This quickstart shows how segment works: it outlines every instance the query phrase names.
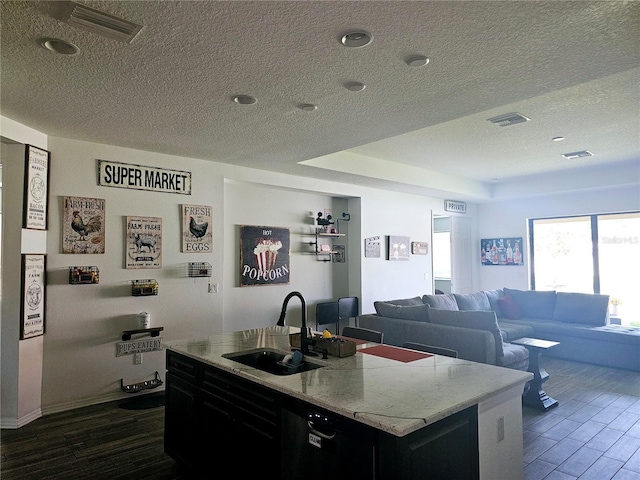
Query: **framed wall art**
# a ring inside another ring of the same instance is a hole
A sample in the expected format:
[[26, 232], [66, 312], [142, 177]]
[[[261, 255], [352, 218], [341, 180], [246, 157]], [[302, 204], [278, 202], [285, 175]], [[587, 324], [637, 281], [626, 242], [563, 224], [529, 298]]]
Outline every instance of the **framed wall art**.
[[428, 243], [426, 242], [411, 242], [411, 253], [415, 255], [427, 255], [428, 253]]
[[212, 217], [212, 207], [199, 205], [181, 205], [182, 223], [182, 253], [211, 253], [213, 245], [212, 242], [212, 232], [213, 228]]
[[148, 217], [126, 216], [126, 237], [125, 260], [125, 268], [129, 269], [162, 268], [162, 219], [158, 217]]
[[240, 226], [241, 255], [240, 260], [240, 286], [278, 285], [289, 284], [290, 280], [290, 230], [286, 228], [259, 226]]
[[21, 279], [21, 319], [20, 338], [21, 340], [43, 335], [45, 331], [45, 324], [46, 276], [46, 256], [43, 254], [22, 254]]
[[105, 199], [78, 197], [63, 197], [62, 253], [77, 254], [105, 254]]
[[410, 237], [404, 236], [387, 236], [387, 260], [397, 261], [410, 260]]
[[482, 265], [505, 266], [523, 266], [522, 237], [512, 237], [508, 238], [504, 237], [502, 238], [497, 238], [481, 239], [480, 243], [481, 253], [481, 261]]
[[364, 243], [365, 249], [364, 253], [365, 257], [374, 258], [380, 258], [380, 254], [381, 250], [380, 245], [380, 236], [375, 236], [373, 237], [369, 237], [364, 239]]
[[25, 162], [24, 193], [23, 218], [23, 228], [41, 230], [47, 230], [48, 212], [48, 199], [49, 189], [48, 189], [50, 170], [50, 152], [30, 145], [26, 145]]
[[334, 245], [333, 247], [332, 260], [333, 263], [346, 263], [346, 246], [344, 245]]

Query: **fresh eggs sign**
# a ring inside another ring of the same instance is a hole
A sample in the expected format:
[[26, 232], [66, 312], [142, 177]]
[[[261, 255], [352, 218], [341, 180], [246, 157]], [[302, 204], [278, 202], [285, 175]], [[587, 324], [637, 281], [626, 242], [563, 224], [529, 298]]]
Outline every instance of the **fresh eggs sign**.
[[191, 173], [189, 172], [115, 162], [102, 160], [98, 160], [98, 185], [103, 186], [152, 191], [168, 193], [191, 195]]

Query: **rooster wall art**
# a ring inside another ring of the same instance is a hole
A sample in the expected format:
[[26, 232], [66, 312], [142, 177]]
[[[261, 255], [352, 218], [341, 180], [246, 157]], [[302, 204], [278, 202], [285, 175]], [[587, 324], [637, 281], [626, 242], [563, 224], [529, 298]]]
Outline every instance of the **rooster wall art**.
[[99, 232], [102, 226], [101, 218], [97, 215], [92, 217], [85, 223], [83, 219], [80, 215], [80, 211], [73, 211], [73, 219], [71, 223], [72, 229], [80, 235], [79, 240], [81, 241], [85, 241], [87, 236], [92, 233]]

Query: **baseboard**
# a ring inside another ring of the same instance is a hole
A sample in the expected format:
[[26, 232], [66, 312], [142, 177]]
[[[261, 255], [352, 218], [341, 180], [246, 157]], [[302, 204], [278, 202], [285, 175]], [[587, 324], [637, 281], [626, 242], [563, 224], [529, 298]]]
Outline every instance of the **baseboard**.
[[137, 394], [127, 394], [121, 391], [114, 392], [109, 394], [98, 397], [80, 399], [55, 405], [44, 407], [42, 410], [44, 415], [49, 415], [62, 412], [90, 406], [115, 401], [119, 401], [134, 398], [138, 396], [165, 391], [163, 386], [152, 390], [145, 390]]
[[38, 409], [25, 416], [18, 418], [14, 419], [0, 418], [0, 429], [17, 429], [43, 416], [42, 409]]

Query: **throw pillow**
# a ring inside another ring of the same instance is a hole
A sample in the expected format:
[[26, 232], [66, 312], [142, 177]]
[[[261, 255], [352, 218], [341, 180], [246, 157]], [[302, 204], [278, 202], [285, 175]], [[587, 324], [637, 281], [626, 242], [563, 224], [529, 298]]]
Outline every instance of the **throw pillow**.
[[498, 317], [502, 317], [500, 309], [498, 303], [498, 299], [504, 296], [503, 290], [499, 289], [495, 289], [497, 290], [485, 291], [485, 293], [491, 306], [491, 310], [495, 311]]
[[389, 300], [384, 301], [384, 303], [388, 303], [400, 306], [405, 306], [422, 305], [424, 304], [420, 296], [415, 297], [403, 299]]
[[512, 289], [506, 287], [503, 288], [504, 294], [512, 296], [520, 308], [522, 317], [531, 318], [552, 319], [555, 307], [556, 295], [556, 291], [537, 291], [531, 290], [527, 291]]
[[501, 314], [503, 318], [515, 320], [521, 318], [521, 314], [520, 309], [518, 305], [514, 299], [509, 295], [505, 295], [497, 300], [497, 304], [499, 307]]
[[438, 294], [434, 295], [424, 295], [422, 298], [423, 303], [430, 305], [432, 308], [436, 308], [444, 310], [459, 310], [454, 294]]
[[469, 294], [454, 294], [459, 310], [480, 310], [487, 311], [491, 310], [491, 306], [487, 297], [484, 291], [479, 291]]
[[432, 308], [429, 311], [430, 323], [469, 328], [480, 330], [485, 330], [491, 332], [494, 337], [496, 348], [496, 355], [498, 359], [504, 355], [503, 340], [495, 312], [491, 311], [455, 311]]
[[377, 313], [382, 316], [407, 320], [421, 321], [428, 322], [429, 320], [429, 305], [423, 304], [419, 305], [401, 306], [386, 302], [377, 301], [373, 303]]
[[553, 319], [563, 322], [577, 323], [581, 323], [601, 326], [606, 324], [608, 308], [609, 296], [607, 295], [558, 292], [556, 302]]

